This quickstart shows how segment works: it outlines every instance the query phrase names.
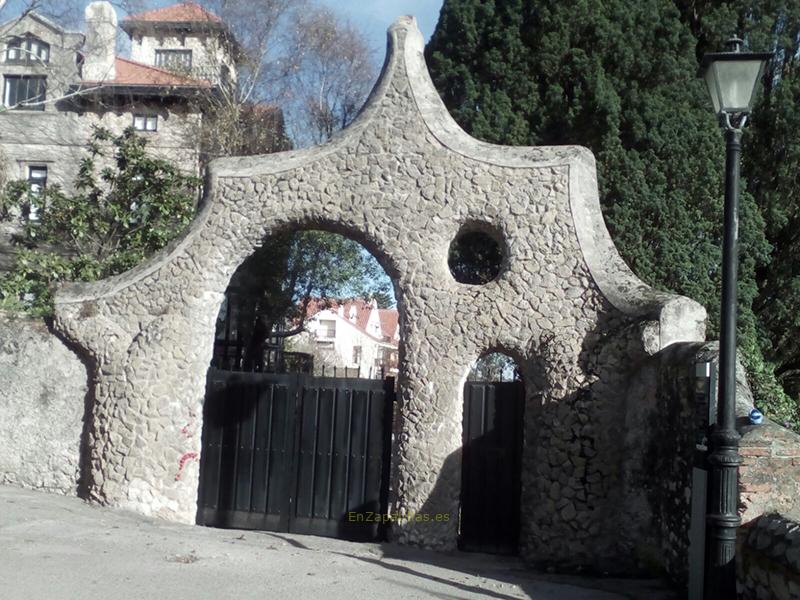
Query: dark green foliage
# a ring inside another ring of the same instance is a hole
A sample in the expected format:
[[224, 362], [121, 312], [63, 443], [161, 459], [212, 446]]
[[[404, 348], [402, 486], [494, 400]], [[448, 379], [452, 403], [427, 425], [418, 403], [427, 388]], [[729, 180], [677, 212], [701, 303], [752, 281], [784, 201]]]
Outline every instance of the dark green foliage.
[[[743, 38], [750, 49], [776, 51], [764, 79], [764, 91], [747, 128], [744, 139], [743, 172], [749, 193], [756, 198], [765, 223], [766, 236], [771, 246], [770, 258], [756, 270], [758, 293], [753, 305], [760, 335], [757, 341], [765, 358], [761, 360], [750, 352], [750, 371], [758, 384], [771, 392], [761, 395], [771, 415], [799, 425], [798, 404], [800, 396], [800, 260], [800, 162], [800, 4], [771, 0], [759, 2], [736, 0], [732, 2], [678, 2], [683, 20], [689, 24], [697, 39], [696, 56], [721, 48], [726, 38], [733, 34]], [[789, 396], [784, 395], [771, 379], [775, 374]]]
[[323, 231], [291, 231], [271, 236], [242, 264], [232, 278], [230, 286], [253, 305], [253, 313], [261, 316], [272, 324], [303, 323], [309, 299], [317, 299], [323, 302], [346, 297], [376, 298], [380, 307], [391, 303], [390, 282], [376, 260], [355, 241], [340, 235]]
[[[45, 314], [52, 310], [52, 287], [56, 282], [74, 280], [91, 281], [124, 272], [161, 248], [182, 231], [191, 219], [199, 179], [185, 174], [170, 162], [150, 156], [146, 151], [146, 140], [129, 129], [117, 137], [103, 129], [95, 129], [75, 182], [75, 193], [66, 195], [56, 184], [34, 194], [25, 182], [12, 182], [6, 188], [0, 207], [0, 218], [17, 222], [21, 233], [16, 240], [21, 249], [12, 270], [0, 277], [0, 300], [3, 305]], [[32, 205], [40, 207], [39, 219], [34, 221], [28, 219]]]
[[448, 262], [451, 273], [457, 282], [474, 285], [484, 284], [496, 278], [500, 271], [503, 259], [503, 253], [499, 244], [492, 236], [480, 231], [468, 231], [457, 236], [450, 246]]
[[[697, 79], [697, 42], [693, 24], [683, 20], [677, 6], [669, 0], [580, 0], [572, 3], [553, 0], [446, 0], [435, 32], [425, 52], [435, 84], [456, 120], [471, 134], [491, 142], [514, 145], [578, 144], [588, 146], [597, 157], [600, 192], [605, 218], [618, 249], [635, 272], [649, 284], [693, 297], [709, 311], [709, 337], [717, 336], [719, 316], [724, 140], [702, 82]], [[751, 192], [741, 197], [740, 231], [741, 251], [739, 300], [740, 345], [751, 372], [758, 374], [755, 391], [760, 402], [765, 405], [777, 389], [760, 349], [759, 331], [763, 328], [751, 310], [758, 291], [756, 273], [767, 269], [770, 247], [764, 236], [764, 220]]]

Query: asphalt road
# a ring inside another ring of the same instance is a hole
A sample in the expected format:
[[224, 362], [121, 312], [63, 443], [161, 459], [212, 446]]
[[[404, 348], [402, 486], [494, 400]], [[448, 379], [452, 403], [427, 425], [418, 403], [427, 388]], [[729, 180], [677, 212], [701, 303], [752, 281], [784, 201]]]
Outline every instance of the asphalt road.
[[359, 544], [318, 537], [218, 529], [168, 523], [117, 510], [89, 505], [78, 499], [0, 486], [0, 600], [168, 599], [173, 600], [231, 599], [296, 600], [314, 599], [327, 600], [471, 599], [475, 598], [557, 600], [643, 598], [650, 600], [665, 600], [674, 598], [656, 581], [578, 578], [539, 574], [525, 569], [517, 560], [484, 555], [461, 553], [442, 554], [388, 544]]

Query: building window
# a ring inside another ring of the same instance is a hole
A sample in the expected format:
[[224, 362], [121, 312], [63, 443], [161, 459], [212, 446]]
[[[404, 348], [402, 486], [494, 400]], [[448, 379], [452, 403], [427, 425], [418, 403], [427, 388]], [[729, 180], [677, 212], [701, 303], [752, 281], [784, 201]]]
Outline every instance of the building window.
[[44, 110], [44, 102], [46, 98], [46, 77], [42, 76], [26, 76], [6, 75], [4, 78], [4, 104], [6, 107], [25, 110]]
[[320, 338], [326, 338], [330, 339], [335, 337], [336, 329], [336, 322], [333, 320], [319, 320], [319, 326], [317, 332], [317, 336]]
[[155, 66], [169, 69], [184, 70], [189, 70], [192, 66], [192, 50], [155, 50]]
[[378, 347], [376, 350], [375, 366], [380, 367], [384, 366], [386, 361], [386, 348], [382, 347]]
[[151, 114], [135, 114], [133, 118], [133, 126], [136, 131], [152, 132], [157, 131], [158, 116]]
[[23, 43], [21, 39], [18, 38], [10, 40], [7, 44], [6, 49], [6, 62], [18, 62], [23, 59], [24, 53], [22, 46]]
[[361, 346], [354, 346], [353, 349], [353, 358], [352, 362], [357, 365], [361, 363], [362, 350]]
[[39, 221], [42, 207], [41, 202], [47, 183], [47, 179], [48, 171], [46, 166], [28, 166], [29, 200], [28, 221]]
[[27, 63], [48, 63], [50, 56], [50, 46], [41, 40], [32, 36], [24, 38], [15, 38], [9, 41], [6, 46], [6, 54], [5, 58], [6, 62]]

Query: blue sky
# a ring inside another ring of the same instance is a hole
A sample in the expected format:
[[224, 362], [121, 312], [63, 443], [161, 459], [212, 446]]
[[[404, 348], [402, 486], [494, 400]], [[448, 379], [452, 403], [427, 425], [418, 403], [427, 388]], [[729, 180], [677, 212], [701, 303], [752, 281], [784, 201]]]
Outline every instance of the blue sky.
[[373, 47], [381, 59], [385, 50], [386, 31], [391, 24], [398, 16], [407, 15], [412, 15], [416, 17], [420, 29], [427, 41], [433, 32], [437, 23], [443, 0], [320, 0], [320, 2], [345, 17], [352, 23], [364, 31]]
[[[435, 28], [443, 0], [317, 0], [322, 4], [326, 5], [365, 32], [380, 61], [385, 50], [385, 34], [387, 29], [398, 16], [407, 15], [414, 15], [427, 42]], [[0, 22], [17, 13], [27, 2], [23, 0], [8, 0], [5, 9], [0, 17]], [[181, 0], [150, 0], [147, 4], [154, 6], [161, 6], [175, 3]], [[86, 0], [63, 0], [62, 7], [74, 4], [85, 4]], [[203, 4], [203, 0], [196, 0], [199, 4]], [[0, 0], [1, 7], [5, 0]]]

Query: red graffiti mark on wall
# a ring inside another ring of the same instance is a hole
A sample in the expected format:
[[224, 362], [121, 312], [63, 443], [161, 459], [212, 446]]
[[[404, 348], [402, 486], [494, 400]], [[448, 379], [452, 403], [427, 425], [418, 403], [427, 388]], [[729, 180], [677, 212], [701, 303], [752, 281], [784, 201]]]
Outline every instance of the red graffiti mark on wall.
[[193, 433], [190, 430], [190, 424], [186, 424], [180, 431], [182, 434], [188, 437], [192, 437]]
[[187, 452], [182, 455], [179, 461], [179, 467], [178, 472], [175, 477], [175, 481], [180, 480], [183, 470], [187, 462], [191, 460], [195, 460], [198, 458], [198, 454], [195, 452]]

